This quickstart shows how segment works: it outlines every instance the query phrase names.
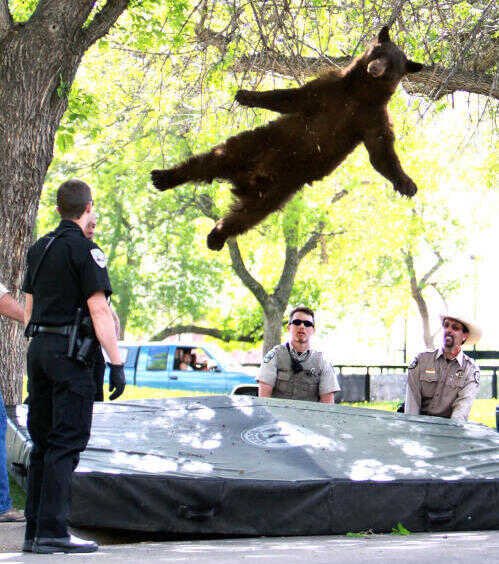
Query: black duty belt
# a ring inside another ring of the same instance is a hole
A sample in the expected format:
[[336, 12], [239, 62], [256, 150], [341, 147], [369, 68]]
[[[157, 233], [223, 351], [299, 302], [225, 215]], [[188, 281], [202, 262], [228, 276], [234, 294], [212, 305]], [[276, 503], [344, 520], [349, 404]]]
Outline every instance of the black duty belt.
[[72, 325], [58, 326], [45, 326], [34, 324], [32, 326], [32, 332], [33, 336], [40, 334], [55, 334], [65, 336], [69, 336], [70, 332], [73, 327]]

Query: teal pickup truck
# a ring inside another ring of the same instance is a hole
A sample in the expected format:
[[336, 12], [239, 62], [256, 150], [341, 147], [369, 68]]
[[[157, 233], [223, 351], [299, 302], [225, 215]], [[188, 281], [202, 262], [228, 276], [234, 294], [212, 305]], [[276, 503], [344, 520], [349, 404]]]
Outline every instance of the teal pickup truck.
[[[132, 385], [172, 389], [173, 390], [205, 392], [218, 394], [229, 393], [248, 385], [252, 388], [255, 384], [255, 377], [247, 373], [238, 364], [223, 358], [223, 354], [215, 352], [203, 344], [161, 344], [157, 343], [139, 344], [132, 344], [120, 343], [119, 348], [124, 364], [127, 383]], [[189, 365], [182, 361], [189, 358]]]

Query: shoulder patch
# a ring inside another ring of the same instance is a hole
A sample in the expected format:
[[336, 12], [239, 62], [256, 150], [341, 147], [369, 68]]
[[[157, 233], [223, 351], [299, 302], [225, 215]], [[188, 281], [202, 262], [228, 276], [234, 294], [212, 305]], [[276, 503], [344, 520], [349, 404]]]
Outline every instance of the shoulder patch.
[[104, 268], [106, 267], [107, 261], [106, 257], [103, 252], [99, 249], [95, 248], [90, 250], [90, 254], [91, 254], [93, 259], [99, 267]]
[[477, 368], [477, 370], [475, 370], [473, 374], [474, 380], [478, 385], [480, 382], [480, 372]]
[[418, 362], [418, 357], [416, 356], [408, 366], [408, 369], [413, 369], [417, 366]]
[[264, 363], [268, 363], [269, 362], [275, 357], [277, 350], [274, 348], [267, 352], [268, 353], [264, 356], [263, 361]]

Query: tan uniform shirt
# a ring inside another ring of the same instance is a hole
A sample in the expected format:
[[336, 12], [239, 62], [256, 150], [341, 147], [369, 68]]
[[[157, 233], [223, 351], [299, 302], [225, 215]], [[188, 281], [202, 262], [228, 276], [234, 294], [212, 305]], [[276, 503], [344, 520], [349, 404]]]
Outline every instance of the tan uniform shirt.
[[[314, 350], [310, 350], [301, 357], [297, 355], [303, 368], [311, 378], [317, 379], [318, 387], [318, 394], [321, 395], [340, 390], [336, 370], [332, 364], [325, 356], [323, 352]], [[269, 351], [265, 356], [261, 365], [258, 380], [267, 384], [275, 388], [278, 378], [285, 379], [287, 374], [291, 373], [291, 361], [287, 350], [285, 344], [280, 344]]]
[[467, 420], [474, 399], [479, 389], [480, 372], [478, 367], [473, 360], [461, 351], [455, 359], [447, 361], [444, 356], [442, 348], [431, 352], [420, 353], [408, 367], [408, 378], [405, 405], [405, 413], [429, 415], [451, 418], [463, 422]]

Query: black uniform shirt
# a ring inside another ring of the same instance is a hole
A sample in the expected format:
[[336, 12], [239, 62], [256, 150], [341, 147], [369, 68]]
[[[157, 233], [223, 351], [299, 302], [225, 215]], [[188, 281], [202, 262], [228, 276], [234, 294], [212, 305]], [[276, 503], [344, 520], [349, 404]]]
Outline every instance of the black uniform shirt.
[[[50, 326], [70, 325], [74, 320], [77, 308], [81, 307], [84, 314], [88, 314], [87, 299], [97, 291], [103, 291], [107, 298], [112, 292], [106, 266], [106, 258], [97, 245], [85, 237], [80, 227], [72, 220], [62, 220], [56, 230], [41, 238], [27, 252], [27, 269], [22, 288], [23, 291], [33, 295], [33, 306], [31, 323]], [[34, 281], [33, 276], [45, 248], [51, 237], [63, 231], [62, 235], [53, 241], [46, 253]]]

